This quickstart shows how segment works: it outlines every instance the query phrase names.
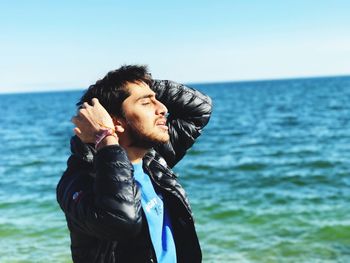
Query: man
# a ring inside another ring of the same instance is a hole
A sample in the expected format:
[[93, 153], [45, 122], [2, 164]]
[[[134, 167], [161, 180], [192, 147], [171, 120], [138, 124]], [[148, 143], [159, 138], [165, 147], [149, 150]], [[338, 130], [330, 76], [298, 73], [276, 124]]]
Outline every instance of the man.
[[191, 209], [184, 190], [178, 182], [176, 176], [171, 169], [186, 153], [209, 120], [211, 109], [211, 99], [195, 90], [170, 81], [161, 81], [152, 79], [145, 66], [123, 66], [117, 70], [112, 71], [89, 88], [78, 103], [79, 109], [71, 121], [76, 125], [74, 129], [75, 135], [71, 141], [72, 154], [68, 160], [68, 166], [57, 187], [57, 199], [65, 214], [70, 232], [72, 257], [74, 262], [184, 262], [188, 263], [201, 262], [201, 251], [194, 225]]

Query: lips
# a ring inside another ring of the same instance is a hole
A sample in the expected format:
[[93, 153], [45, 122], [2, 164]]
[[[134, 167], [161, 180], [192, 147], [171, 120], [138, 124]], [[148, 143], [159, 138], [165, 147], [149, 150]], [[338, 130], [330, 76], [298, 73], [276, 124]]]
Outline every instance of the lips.
[[166, 120], [167, 119], [163, 118], [161, 119], [157, 121], [156, 120], [156, 125], [159, 126], [164, 129], [168, 129], [167, 125], [166, 124]]
[[160, 119], [162, 120], [158, 120], [156, 123], [156, 125], [166, 125], [166, 119]]

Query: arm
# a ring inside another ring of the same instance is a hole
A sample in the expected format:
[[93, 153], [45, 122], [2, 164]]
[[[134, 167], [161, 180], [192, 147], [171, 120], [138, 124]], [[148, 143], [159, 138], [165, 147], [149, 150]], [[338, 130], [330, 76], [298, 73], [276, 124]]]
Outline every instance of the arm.
[[118, 240], [131, 237], [136, 235], [141, 231], [142, 223], [142, 216], [139, 190], [136, 185], [133, 178], [133, 168], [126, 155], [125, 151], [117, 145], [105, 147], [98, 151], [95, 157], [96, 179], [90, 175], [93, 171], [92, 163], [89, 165], [75, 154], [70, 157], [68, 163], [68, 167], [61, 179], [57, 187], [57, 200], [67, 217], [78, 229], [86, 234], [103, 239]]
[[[126, 153], [119, 145], [118, 136], [112, 133], [105, 137], [98, 134], [106, 134], [101, 127], [114, 127], [113, 122], [110, 116], [97, 99], [92, 99], [92, 105], [84, 103], [77, 115], [72, 118], [72, 122], [77, 125], [74, 129], [76, 135], [71, 142], [72, 155], [68, 162], [68, 167], [57, 187], [57, 199], [69, 222], [86, 234], [104, 239], [117, 240], [134, 236], [140, 232], [142, 225], [142, 214], [139, 190], [133, 176], [133, 167], [128, 158]], [[93, 158], [95, 150], [91, 149], [88, 143], [94, 143], [97, 136], [102, 138], [99, 149]], [[95, 179], [90, 174], [96, 174]]]
[[168, 108], [169, 114], [167, 121], [169, 129], [170, 140], [167, 144], [159, 146], [156, 149], [165, 159], [170, 167], [174, 166], [182, 159], [186, 152], [194, 143], [196, 139], [200, 136], [202, 129], [208, 122], [211, 114], [212, 104], [210, 97], [203, 94], [196, 90], [177, 83], [165, 80], [155, 80], [151, 88], [157, 93], [157, 99], [163, 103]]

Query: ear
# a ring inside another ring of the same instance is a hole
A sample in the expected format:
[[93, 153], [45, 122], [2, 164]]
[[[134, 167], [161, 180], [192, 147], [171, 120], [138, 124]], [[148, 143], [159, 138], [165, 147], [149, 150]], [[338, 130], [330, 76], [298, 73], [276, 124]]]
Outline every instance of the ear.
[[112, 117], [112, 118], [114, 125], [115, 131], [118, 133], [123, 133], [125, 131], [126, 123], [124, 119], [117, 117]]

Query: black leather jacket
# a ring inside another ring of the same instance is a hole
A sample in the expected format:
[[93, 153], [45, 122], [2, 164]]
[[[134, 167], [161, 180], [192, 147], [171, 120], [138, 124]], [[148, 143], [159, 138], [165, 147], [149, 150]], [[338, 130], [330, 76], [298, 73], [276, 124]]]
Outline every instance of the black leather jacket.
[[[68, 166], [57, 186], [57, 200], [65, 214], [68, 227], [70, 231], [72, 257], [74, 262], [136, 262], [156, 262], [154, 251], [150, 238], [147, 224], [141, 205], [139, 189], [135, 183], [133, 175], [133, 167], [128, 159], [125, 151], [118, 145], [107, 146], [95, 152], [93, 146], [82, 143], [77, 136], [73, 136], [71, 142], [72, 155], [68, 158]], [[177, 176], [170, 170], [186, 153], [209, 120], [211, 109], [211, 98], [195, 90], [173, 82], [155, 80], [151, 88], [157, 93], [157, 99], [167, 106], [169, 113], [167, 121], [169, 129], [170, 139], [168, 143], [151, 150], [146, 154], [143, 160], [143, 166], [145, 171], [150, 177], [156, 190], [161, 192], [170, 215], [177, 254], [177, 262], [193, 263], [202, 261], [201, 251], [194, 225], [191, 209], [184, 190], [177, 180]]]

